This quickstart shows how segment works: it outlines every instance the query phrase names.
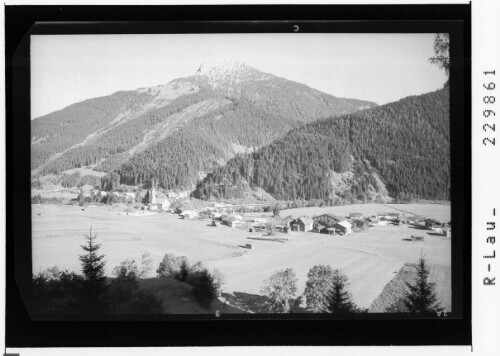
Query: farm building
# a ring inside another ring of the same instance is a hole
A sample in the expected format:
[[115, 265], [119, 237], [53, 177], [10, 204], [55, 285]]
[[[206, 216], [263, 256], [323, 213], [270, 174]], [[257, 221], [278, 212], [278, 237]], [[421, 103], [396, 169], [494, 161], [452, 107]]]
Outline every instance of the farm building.
[[429, 229], [437, 228], [441, 228], [443, 224], [441, 222], [434, 219], [425, 219], [425, 227]]
[[184, 210], [186, 211], [181, 212], [180, 216], [181, 215], [184, 219], [194, 219], [198, 217], [198, 213], [194, 211]]
[[340, 233], [344, 235], [352, 232], [352, 226], [349, 222], [344, 220], [345, 221], [341, 221], [335, 225], [334, 226], [335, 229], [340, 231]]
[[214, 219], [218, 219], [220, 220], [222, 216], [222, 213], [218, 212], [212, 212], [210, 215], [211, 218]]
[[294, 220], [290, 218], [286, 218], [282, 219], [278, 219], [275, 226], [276, 229], [281, 232], [288, 233], [291, 229], [291, 224]]
[[415, 220], [414, 221], [414, 225], [417, 226], [425, 227], [425, 220], [421, 219], [417, 219]]
[[401, 217], [399, 220], [400, 223], [403, 224], [408, 224], [410, 223], [410, 219], [407, 217]]
[[321, 229], [320, 233], [325, 234], [335, 235], [336, 233], [336, 229], [333, 227], [325, 227]]
[[269, 217], [265, 216], [261, 217], [253, 217], [250, 219], [254, 222], [261, 223], [265, 223], [269, 221], [270, 219]]
[[379, 219], [374, 217], [370, 217], [370, 218], [365, 219], [365, 224], [366, 222], [367, 226], [386, 226], [388, 222], [387, 220]]
[[367, 226], [367, 224], [365, 220], [357, 219], [351, 221], [353, 231], [359, 231], [365, 229]]
[[291, 230], [294, 231], [310, 231], [314, 228], [313, 227], [314, 220], [310, 218], [306, 217], [301, 217], [299, 218], [294, 220], [291, 224]]
[[349, 218], [352, 219], [360, 219], [362, 218], [362, 214], [360, 213], [349, 213]]
[[345, 220], [345, 218], [340, 217], [333, 214], [328, 213], [326, 214], [319, 215], [314, 217], [314, 221], [320, 224], [328, 227], [332, 227], [333, 226], [339, 222]]
[[399, 219], [399, 215], [398, 213], [390, 212], [388, 213], [383, 213], [377, 214], [377, 218], [381, 220], [387, 220], [391, 221], [394, 220]]
[[222, 219], [222, 224], [224, 224], [228, 226], [233, 228], [239, 226], [242, 222], [241, 216], [240, 216], [237, 214], [229, 214], [231, 215], [223, 216]]

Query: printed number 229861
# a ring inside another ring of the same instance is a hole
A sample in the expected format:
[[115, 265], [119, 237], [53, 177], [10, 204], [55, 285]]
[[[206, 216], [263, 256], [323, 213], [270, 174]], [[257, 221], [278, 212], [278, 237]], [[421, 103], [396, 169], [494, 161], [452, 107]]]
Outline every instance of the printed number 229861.
[[[483, 88], [487, 91], [483, 97], [483, 102], [485, 105], [483, 112], [483, 117], [486, 118], [492, 119], [496, 114], [494, 110], [491, 107], [495, 102], [496, 99], [493, 91], [496, 87], [495, 82], [492, 81], [488, 82], [488, 80], [492, 75], [495, 80], [495, 70], [491, 71], [484, 71], [485, 79], [485, 83], [483, 83]], [[484, 123], [482, 129], [486, 132], [491, 134], [491, 136], [483, 138], [483, 143], [486, 147], [486, 145], [491, 145], [495, 146], [495, 137], [493, 137], [494, 133], [496, 130], [495, 123]]]

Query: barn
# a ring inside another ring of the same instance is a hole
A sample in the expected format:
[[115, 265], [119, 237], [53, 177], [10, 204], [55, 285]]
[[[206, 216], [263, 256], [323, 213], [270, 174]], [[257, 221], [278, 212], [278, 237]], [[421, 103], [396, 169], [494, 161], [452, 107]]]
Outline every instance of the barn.
[[359, 219], [354, 219], [356, 220], [352, 220], [351, 225], [352, 223], [352, 228], [354, 231], [358, 231], [363, 230], [367, 227], [367, 223], [363, 220]]
[[434, 219], [425, 219], [425, 227], [432, 230], [432, 229], [436, 228], [440, 228], [444, 225], [441, 222]]
[[335, 225], [334, 226], [335, 229], [340, 231], [340, 233], [344, 235], [349, 234], [352, 232], [352, 226], [349, 222], [344, 220], [345, 221], [341, 221]]
[[224, 224], [228, 226], [233, 228], [238, 226], [242, 223], [242, 219], [240, 215], [234, 214], [230, 214], [232, 215], [227, 215], [222, 217], [221, 222], [222, 220], [222, 224]]
[[311, 231], [313, 228], [314, 220], [310, 218], [306, 217], [301, 217], [299, 218], [294, 220], [291, 224], [291, 230], [294, 231]]
[[332, 227], [339, 222], [345, 220], [345, 218], [340, 217], [333, 214], [327, 213], [325, 214], [324, 214], [313, 217], [315, 222], [324, 226], [328, 227]]

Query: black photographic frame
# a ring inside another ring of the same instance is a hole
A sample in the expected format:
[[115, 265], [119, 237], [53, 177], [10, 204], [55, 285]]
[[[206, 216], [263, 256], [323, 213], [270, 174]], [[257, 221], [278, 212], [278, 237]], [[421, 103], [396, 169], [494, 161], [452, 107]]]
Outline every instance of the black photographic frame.
[[[6, 343], [7, 347], [122, 346], [344, 345], [467, 345], [471, 343], [471, 241], [470, 237], [471, 225], [471, 157], [470, 146], [471, 84], [470, 5], [233, 5], [220, 6], [5, 6], [6, 34], [7, 232], [6, 251], [7, 275], [6, 318]], [[332, 318], [324, 315], [249, 315], [233, 316], [189, 315], [148, 317], [138, 321], [135, 316], [105, 317], [98, 321], [90, 320], [80, 321], [62, 320], [54, 321], [32, 320], [25, 302], [29, 304], [31, 272], [30, 141], [30, 89], [29, 34], [226, 33], [263, 33], [294, 32], [297, 24], [302, 32], [314, 33], [333, 32], [344, 33], [385, 32], [390, 33], [449, 32], [451, 39], [450, 98], [451, 134], [452, 216], [454, 235], [452, 247], [452, 284], [453, 312], [446, 317], [416, 318], [405, 315], [378, 314]]]

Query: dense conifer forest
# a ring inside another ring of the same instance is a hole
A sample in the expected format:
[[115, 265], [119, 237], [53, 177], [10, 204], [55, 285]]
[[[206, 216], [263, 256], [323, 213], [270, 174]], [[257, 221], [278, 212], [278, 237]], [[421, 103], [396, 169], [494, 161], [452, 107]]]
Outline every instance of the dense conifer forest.
[[31, 122], [31, 140], [32, 144], [31, 161], [31, 165], [32, 169], [36, 168], [54, 154], [59, 153], [84, 139], [89, 135], [107, 125], [121, 112], [136, 105], [140, 104], [146, 100], [148, 95], [130, 91], [121, 91], [109, 96], [91, 99], [71, 105], [63, 109], [36, 119]]
[[377, 172], [385, 184], [390, 196], [403, 199], [415, 197], [430, 199], [449, 199], [450, 179], [449, 104], [448, 87], [437, 91], [419, 96], [408, 97], [397, 102], [339, 117], [314, 122], [292, 130], [283, 138], [251, 154], [236, 157], [206, 177], [197, 187], [193, 195], [199, 198], [220, 197], [230, 198], [231, 186], [238, 185], [243, 180], [262, 188], [280, 199], [332, 199], [332, 172], [341, 173], [352, 171], [356, 178], [349, 191], [344, 194], [360, 199], [372, 188], [380, 188], [372, 173]]

